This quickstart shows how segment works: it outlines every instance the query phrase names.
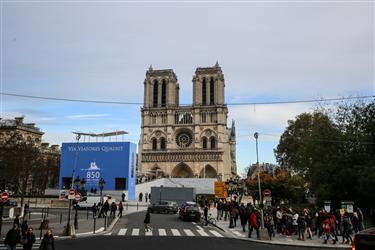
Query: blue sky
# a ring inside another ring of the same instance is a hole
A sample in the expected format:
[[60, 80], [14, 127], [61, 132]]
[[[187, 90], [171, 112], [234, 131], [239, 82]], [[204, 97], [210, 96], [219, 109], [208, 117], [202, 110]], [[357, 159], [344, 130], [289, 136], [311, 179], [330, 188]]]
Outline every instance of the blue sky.
[[[374, 95], [374, 4], [369, 2], [275, 1], [264, 2], [250, 1], [246, 3], [232, 2], [185, 2], [85, 1], [1, 1], [1, 47], [2, 51], [1, 70], [2, 92], [54, 97], [118, 101], [143, 102], [143, 80], [150, 63], [154, 69], [172, 68], [177, 75], [180, 85], [180, 102], [186, 104], [192, 103], [192, 77], [197, 66], [212, 66], [218, 60], [224, 72], [226, 84], [226, 101], [230, 103], [332, 98], [353, 95]], [[95, 132], [125, 130], [130, 133], [125, 137], [137, 144], [140, 132], [140, 105], [107, 105], [43, 101], [2, 96], [2, 117], [7, 118], [24, 115], [27, 122], [34, 122], [45, 132], [44, 141], [55, 143], [74, 140], [71, 132], [76, 130]], [[245, 166], [256, 161], [253, 133], [257, 131], [261, 134], [259, 140], [260, 162], [275, 162], [273, 151], [281, 134], [287, 125], [287, 121], [302, 112], [311, 111], [315, 104], [229, 106], [229, 127], [232, 119], [236, 119], [238, 168], [240, 175]]]

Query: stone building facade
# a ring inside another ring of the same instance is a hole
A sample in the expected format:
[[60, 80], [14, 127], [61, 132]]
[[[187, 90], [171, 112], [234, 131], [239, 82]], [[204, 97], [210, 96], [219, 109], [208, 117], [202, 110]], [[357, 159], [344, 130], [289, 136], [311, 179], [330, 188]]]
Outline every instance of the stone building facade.
[[[42, 136], [45, 134], [33, 123], [24, 123], [24, 117], [16, 117], [13, 119], [0, 119], [0, 148], [6, 144], [8, 139], [16, 133], [21, 136], [24, 141], [29, 140], [33, 141], [40, 151], [47, 167], [48, 168], [43, 170], [48, 172], [44, 175], [39, 176], [46, 176], [46, 178], [37, 180], [38, 184], [38, 188], [34, 187], [33, 182], [35, 181], [34, 176], [30, 176], [27, 185], [27, 192], [31, 192], [38, 193], [44, 192], [44, 188], [58, 188], [58, 182], [60, 163], [60, 159], [61, 153], [59, 145], [49, 145], [49, 143], [42, 142]], [[0, 164], [0, 171], [2, 166]]]
[[141, 109], [142, 120], [141, 127], [141, 134], [138, 153], [138, 168], [140, 173], [159, 176], [189, 178], [217, 178], [225, 180], [236, 175], [236, 142], [234, 121], [231, 128], [227, 127], [228, 108], [225, 102], [225, 82], [221, 67], [217, 64], [213, 67], [197, 68], [193, 80], [193, 104], [188, 106], [179, 105], [179, 85], [176, 74], [171, 69], [155, 70], [150, 67], [146, 74], [146, 78], [144, 82], [144, 105]]

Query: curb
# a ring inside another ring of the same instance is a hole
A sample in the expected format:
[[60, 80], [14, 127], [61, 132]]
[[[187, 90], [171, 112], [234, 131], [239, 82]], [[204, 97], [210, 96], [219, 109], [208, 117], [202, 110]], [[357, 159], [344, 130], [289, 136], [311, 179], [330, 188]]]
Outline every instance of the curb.
[[325, 245], [321, 244], [317, 245], [309, 245], [297, 243], [292, 243], [276, 241], [268, 240], [257, 240], [257, 239], [237, 237], [230, 231], [225, 230], [218, 226], [216, 226], [225, 232], [233, 236], [231, 238], [244, 241], [248, 241], [261, 244], [275, 245], [286, 246], [297, 247], [312, 248], [331, 249], [351, 249], [351, 245], [329, 244]]
[[[111, 223], [105, 231], [103, 227], [98, 228], [95, 232], [95, 234], [94, 235], [92, 231], [88, 232], [78, 233], [74, 235], [70, 236], [55, 236], [55, 239], [58, 240], [65, 240], [72, 239], [83, 238], [99, 236], [104, 235], [111, 232], [113, 228], [117, 223], [120, 218], [116, 216], [116, 217]], [[142, 210], [140, 211], [132, 211], [122, 216], [124, 216], [135, 213], [139, 212], [143, 212]]]

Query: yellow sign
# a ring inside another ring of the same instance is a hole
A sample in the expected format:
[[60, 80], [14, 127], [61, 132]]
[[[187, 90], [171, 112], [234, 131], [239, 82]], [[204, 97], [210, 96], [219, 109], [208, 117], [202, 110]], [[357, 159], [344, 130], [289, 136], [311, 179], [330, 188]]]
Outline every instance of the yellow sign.
[[214, 190], [216, 199], [217, 198], [227, 198], [227, 192], [226, 187], [224, 182], [220, 181], [216, 181], [215, 183]]

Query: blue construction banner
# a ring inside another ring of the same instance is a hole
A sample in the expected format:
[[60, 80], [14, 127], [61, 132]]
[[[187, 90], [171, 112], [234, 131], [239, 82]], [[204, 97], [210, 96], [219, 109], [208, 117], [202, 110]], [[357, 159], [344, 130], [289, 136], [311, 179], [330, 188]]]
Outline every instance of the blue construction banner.
[[104, 190], [108, 190], [127, 191], [128, 195], [127, 199], [135, 199], [136, 163], [136, 144], [128, 142], [94, 142], [92, 143], [62, 143], [61, 156], [60, 178], [59, 185], [61, 189], [66, 189], [72, 186], [72, 177], [74, 171], [74, 180], [78, 175], [81, 180], [85, 177], [86, 183], [86, 191], [99, 190], [99, 180], [103, 178], [105, 182]]

